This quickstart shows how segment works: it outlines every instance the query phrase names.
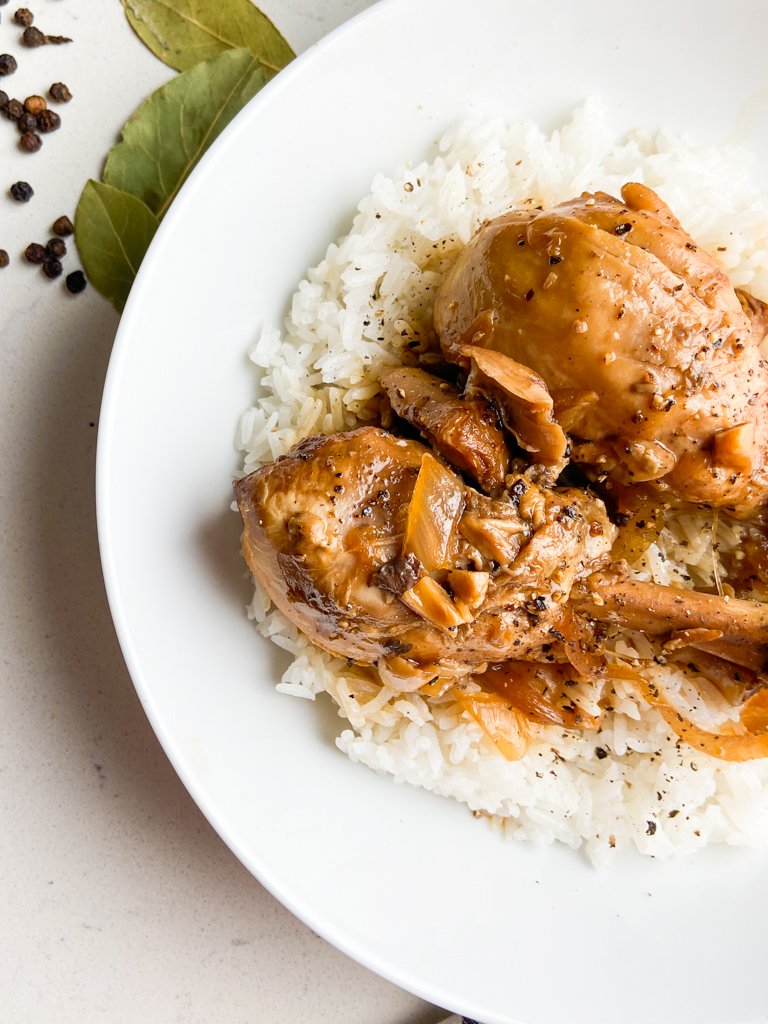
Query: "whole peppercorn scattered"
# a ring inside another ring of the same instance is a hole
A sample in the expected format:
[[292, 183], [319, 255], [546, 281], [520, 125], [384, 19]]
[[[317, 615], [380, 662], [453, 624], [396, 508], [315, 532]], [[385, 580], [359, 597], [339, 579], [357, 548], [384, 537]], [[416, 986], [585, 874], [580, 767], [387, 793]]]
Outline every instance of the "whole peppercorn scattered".
[[57, 236], [64, 237], [71, 236], [74, 232], [74, 226], [68, 216], [62, 215], [55, 220], [52, 226], [52, 230]]
[[43, 271], [46, 277], [50, 279], [56, 279], [62, 274], [63, 270], [61, 262], [54, 258], [46, 258], [43, 263]]
[[10, 193], [14, 200], [25, 203], [29, 201], [34, 194], [33, 188], [26, 181], [19, 181], [11, 185], [10, 189]]
[[19, 121], [25, 112], [20, 101], [16, 99], [10, 99], [5, 109], [5, 114], [8, 119], [14, 121]]
[[49, 44], [59, 45], [60, 44], [72, 42], [72, 40], [68, 37], [52, 35], [46, 35], [34, 26], [25, 27], [22, 37], [22, 44], [28, 47], [34, 48]]
[[46, 252], [47, 256], [53, 259], [60, 259], [66, 254], [67, 250], [66, 244], [62, 239], [57, 237], [49, 240], [46, 246]]
[[10, 1], [8, 0], [0, 0], [0, 6], [5, 6]]
[[67, 290], [73, 294], [78, 294], [85, 290], [87, 285], [87, 281], [83, 272], [78, 270], [71, 273], [66, 277], [65, 282]]
[[37, 243], [30, 243], [26, 248], [24, 252], [24, 257], [29, 263], [36, 264], [43, 264], [46, 258], [46, 252], [44, 247]]
[[0, 269], [3, 269], [9, 265], [10, 259], [9, 255], [6, 250], [0, 248]]
[[24, 101], [24, 107], [27, 112], [33, 115], [37, 115], [47, 108], [46, 100], [41, 96], [37, 95], [33, 95], [27, 97]]
[[49, 109], [44, 109], [37, 116], [37, 130], [42, 133], [46, 134], [59, 129], [61, 122], [60, 116], [54, 111]]
[[2, 90], [0, 90], [0, 111], [5, 112], [8, 104], [9, 100], [8, 94]]
[[25, 46], [34, 48], [45, 45], [46, 39], [45, 35], [37, 28], [33, 26], [27, 27], [22, 35], [22, 41]]
[[17, 69], [17, 62], [13, 56], [9, 54], [0, 54], [0, 75], [5, 76], [13, 74]]
[[72, 98], [72, 94], [67, 86], [64, 83], [58, 82], [52, 84], [49, 90], [49, 95], [51, 99], [57, 102], [69, 102]]
[[25, 111], [17, 121], [17, 126], [20, 133], [31, 131], [36, 131], [38, 127], [38, 119], [32, 114]]
[[34, 19], [34, 15], [28, 8], [18, 8], [14, 15], [14, 20], [16, 24], [25, 27], [32, 26]]
[[42, 141], [39, 135], [34, 131], [26, 131], [21, 135], [19, 144], [22, 149], [27, 152], [36, 152], [42, 147]]

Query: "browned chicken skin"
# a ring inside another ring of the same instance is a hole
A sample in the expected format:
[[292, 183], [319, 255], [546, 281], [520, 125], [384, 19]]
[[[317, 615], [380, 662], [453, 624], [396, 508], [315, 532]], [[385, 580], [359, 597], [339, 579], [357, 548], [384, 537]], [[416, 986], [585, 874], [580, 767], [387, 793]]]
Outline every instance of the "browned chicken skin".
[[446, 276], [435, 303], [435, 324], [448, 359], [469, 369], [466, 345], [497, 350], [539, 374], [551, 393], [557, 418], [572, 436], [571, 458], [626, 484], [649, 482], [662, 493], [746, 516], [768, 498], [768, 368], [757, 347], [766, 330], [765, 305], [743, 293], [739, 296], [712, 258], [698, 247], [655, 193], [640, 184], [626, 184], [620, 200], [603, 193], [582, 196], [546, 211], [518, 209], [485, 224], [462, 252]]
[[559, 628], [573, 582], [605, 563], [615, 532], [600, 501], [585, 492], [544, 490], [519, 478], [510, 502], [495, 501], [467, 487], [417, 442], [400, 440], [378, 428], [366, 427], [349, 433], [305, 439], [286, 456], [238, 481], [234, 488], [244, 524], [243, 548], [247, 563], [277, 606], [317, 644], [335, 654], [378, 666], [382, 678], [404, 689], [417, 687], [435, 675], [462, 676], [511, 657], [545, 657], [542, 651], [565, 640]]

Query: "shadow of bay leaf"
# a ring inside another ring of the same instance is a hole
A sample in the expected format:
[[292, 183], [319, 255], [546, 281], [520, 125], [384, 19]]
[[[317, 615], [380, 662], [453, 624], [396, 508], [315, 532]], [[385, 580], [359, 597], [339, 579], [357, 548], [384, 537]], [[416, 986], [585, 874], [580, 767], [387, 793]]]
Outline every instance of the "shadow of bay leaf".
[[197, 161], [234, 117], [269, 79], [257, 56], [247, 49], [227, 51], [182, 73], [152, 94], [137, 110], [123, 128], [121, 141], [109, 152], [102, 178], [105, 184], [137, 197], [161, 220]]
[[270, 78], [294, 57], [292, 49], [272, 22], [249, 0], [156, 0], [121, 0], [130, 25], [145, 45], [162, 61], [181, 72], [232, 48], [247, 48], [255, 55]]

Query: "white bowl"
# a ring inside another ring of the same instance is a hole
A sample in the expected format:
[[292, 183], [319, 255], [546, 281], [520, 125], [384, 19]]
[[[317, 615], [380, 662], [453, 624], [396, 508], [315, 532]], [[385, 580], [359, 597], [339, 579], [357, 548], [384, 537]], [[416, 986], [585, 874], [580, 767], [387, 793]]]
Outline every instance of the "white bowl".
[[120, 327], [105, 391], [98, 450], [98, 528], [110, 602], [126, 661], [151, 722], [183, 781], [223, 839], [270, 890], [310, 926], [356, 959], [424, 998], [492, 1024], [609, 1024], [764, 1021], [768, 1002], [763, 937], [768, 900], [768, 870], [761, 856], [723, 849], [664, 864], [629, 856], [603, 874], [568, 849], [540, 849], [506, 841], [462, 807], [351, 765], [333, 746], [342, 724], [327, 708], [276, 694], [279, 653], [259, 638], [243, 611], [250, 592], [238, 551], [239, 520], [229, 509], [236, 418], [252, 399], [253, 378], [245, 354], [263, 323], [279, 323], [295, 283], [346, 225], [375, 172], [424, 155], [446, 126], [472, 111], [534, 117], [551, 128], [589, 95], [603, 97], [618, 128], [669, 126], [704, 141], [740, 138], [766, 157], [767, 10], [759, 0], [734, 0], [726, 6], [690, 0], [647, 0], [641, 5], [594, 0], [392, 0], [379, 4], [297, 60], [255, 99], [207, 154], [173, 205], [142, 267]]

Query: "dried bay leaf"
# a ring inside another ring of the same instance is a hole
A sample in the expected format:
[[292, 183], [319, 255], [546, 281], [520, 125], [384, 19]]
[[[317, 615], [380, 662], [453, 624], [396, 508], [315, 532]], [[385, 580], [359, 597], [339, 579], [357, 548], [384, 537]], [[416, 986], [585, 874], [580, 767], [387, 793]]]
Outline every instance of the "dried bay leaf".
[[289, 45], [271, 21], [249, 0], [121, 0], [130, 25], [147, 47], [166, 64], [182, 72], [202, 61], [208, 60], [231, 48], [248, 48], [257, 58], [270, 78], [295, 56]]
[[158, 219], [149, 208], [136, 197], [91, 179], [86, 185], [79, 200], [75, 218], [75, 235], [79, 254], [87, 277], [102, 295], [111, 300], [118, 311], [122, 312], [134, 279], [146, 251], [159, 224]]
[[137, 110], [123, 128], [121, 141], [110, 151], [102, 177], [106, 184], [138, 197], [160, 220], [199, 158], [237, 113], [267, 81], [267, 75], [257, 59], [248, 49], [227, 51], [182, 73], [152, 94]]

